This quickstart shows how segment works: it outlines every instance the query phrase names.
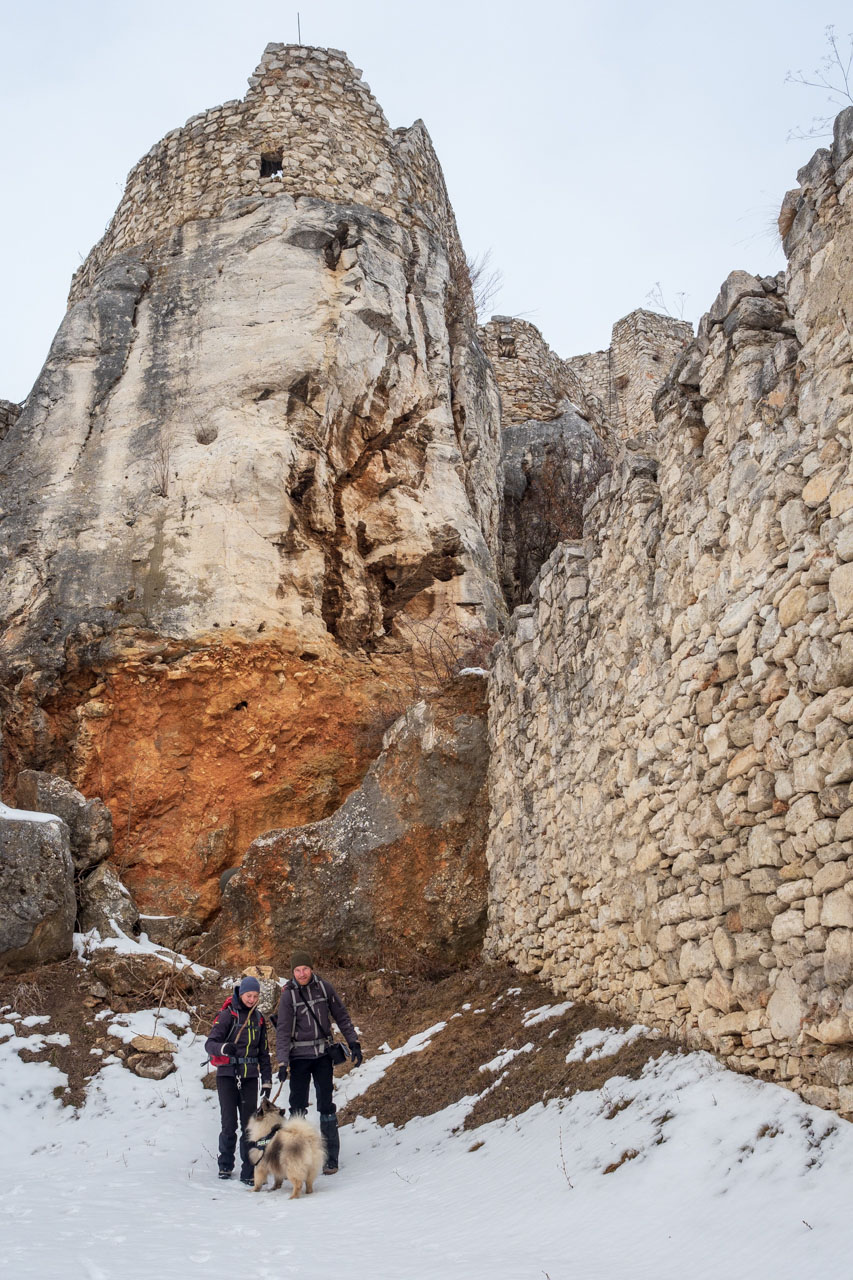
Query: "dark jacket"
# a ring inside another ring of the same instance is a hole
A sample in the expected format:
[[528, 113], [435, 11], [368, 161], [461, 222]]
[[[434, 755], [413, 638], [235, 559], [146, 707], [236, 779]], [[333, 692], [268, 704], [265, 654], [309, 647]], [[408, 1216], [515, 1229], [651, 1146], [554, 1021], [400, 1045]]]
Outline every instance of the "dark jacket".
[[[331, 1023], [333, 1019], [349, 1045], [357, 1043], [358, 1037], [346, 1008], [332, 985], [314, 974], [302, 989], [294, 978], [283, 987], [278, 1010], [276, 1047], [279, 1067], [286, 1067], [291, 1058], [315, 1058], [327, 1052], [332, 1034]], [[308, 1005], [318, 1020], [311, 1017]]]
[[222, 1056], [222, 1046], [229, 1041], [236, 1046], [239, 1051], [237, 1058], [230, 1058], [227, 1063], [216, 1064], [217, 1075], [253, 1078], [260, 1076], [264, 1082], [271, 1082], [271, 1066], [267, 1038], [266, 1021], [256, 1006], [250, 1013], [240, 999], [239, 988], [235, 987], [234, 993], [217, 1015], [210, 1034], [205, 1044], [205, 1050], [211, 1058]]

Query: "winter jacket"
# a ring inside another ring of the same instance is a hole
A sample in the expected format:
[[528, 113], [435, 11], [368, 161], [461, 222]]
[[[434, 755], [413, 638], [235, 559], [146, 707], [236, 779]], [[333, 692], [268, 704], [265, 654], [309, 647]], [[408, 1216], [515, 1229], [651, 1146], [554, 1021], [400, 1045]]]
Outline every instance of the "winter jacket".
[[211, 1032], [205, 1044], [205, 1050], [211, 1058], [222, 1057], [222, 1046], [229, 1041], [239, 1049], [238, 1058], [230, 1058], [228, 1062], [216, 1064], [217, 1075], [253, 1078], [260, 1076], [264, 1082], [271, 1082], [271, 1066], [267, 1040], [266, 1021], [257, 1007], [249, 1011], [240, 999], [239, 988], [235, 987], [233, 995], [224, 1005], [215, 1019]]
[[[279, 1067], [286, 1067], [291, 1058], [316, 1058], [327, 1052], [332, 1034], [331, 1023], [333, 1019], [349, 1045], [357, 1042], [358, 1037], [346, 1008], [332, 985], [313, 974], [308, 983], [301, 989], [295, 978], [288, 981], [282, 990], [277, 1017], [277, 1056]], [[320, 1029], [306, 1006], [309, 1005], [320, 1024]]]

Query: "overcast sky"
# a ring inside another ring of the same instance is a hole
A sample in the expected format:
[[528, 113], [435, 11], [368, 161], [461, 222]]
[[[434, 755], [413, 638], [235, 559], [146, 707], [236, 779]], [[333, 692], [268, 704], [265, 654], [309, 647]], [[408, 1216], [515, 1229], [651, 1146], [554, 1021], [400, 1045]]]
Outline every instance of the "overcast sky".
[[833, 22], [843, 38], [853, 24], [848, 5], [800, 0], [716, 0], [714, 5], [650, 0], [435, 0], [421, 5], [389, 0], [145, 0], [137, 5], [101, 0], [0, 0], [3, 198], [0, 202], [0, 268], [3, 288], [0, 396], [18, 401], [27, 395], [64, 312], [71, 275], [110, 221], [129, 169], [156, 141], [191, 115], [243, 93], [267, 41], [296, 42], [299, 10], [304, 44], [343, 48], [360, 68], [394, 128], [423, 118], [437, 148], [466, 249], [473, 255], [490, 249], [505, 282], [492, 310], [531, 319], [563, 357], [608, 346], [612, 322], [647, 301], [657, 282], [668, 306], [694, 321], [709, 307], [724, 277], [735, 267], [770, 274], [784, 266], [774, 224], [783, 195], [819, 142], [787, 141], [788, 132], [828, 110], [818, 93], [785, 83], [786, 70], [813, 70], [826, 50], [824, 27]]

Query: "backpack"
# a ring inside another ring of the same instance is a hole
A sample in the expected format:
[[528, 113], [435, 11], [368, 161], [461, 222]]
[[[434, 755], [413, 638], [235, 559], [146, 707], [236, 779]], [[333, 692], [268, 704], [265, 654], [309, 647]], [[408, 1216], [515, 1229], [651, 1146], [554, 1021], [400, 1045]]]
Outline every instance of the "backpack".
[[[215, 1067], [228, 1065], [231, 1060], [227, 1055], [216, 1054], [210, 1056], [210, 1064]], [[240, 1016], [233, 1007], [233, 997], [229, 997], [223, 1004], [220, 1009], [220, 1014], [228, 1008], [237, 1024], [240, 1020]], [[258, 1010], [259, 1030], [264, 1027], [264, 1017]], [[248, 1011], [250, 1016], [252, 1011]]]

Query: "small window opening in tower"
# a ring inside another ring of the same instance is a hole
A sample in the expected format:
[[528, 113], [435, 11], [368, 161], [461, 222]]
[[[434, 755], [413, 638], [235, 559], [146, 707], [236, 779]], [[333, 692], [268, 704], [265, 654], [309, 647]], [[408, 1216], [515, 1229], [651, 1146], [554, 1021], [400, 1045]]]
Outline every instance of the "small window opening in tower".
[[277, 177], [282, 177], [282, 163], [283, 155], [281, 150], [278, 151], [261, 153], [260, 166], [260, 178]]

